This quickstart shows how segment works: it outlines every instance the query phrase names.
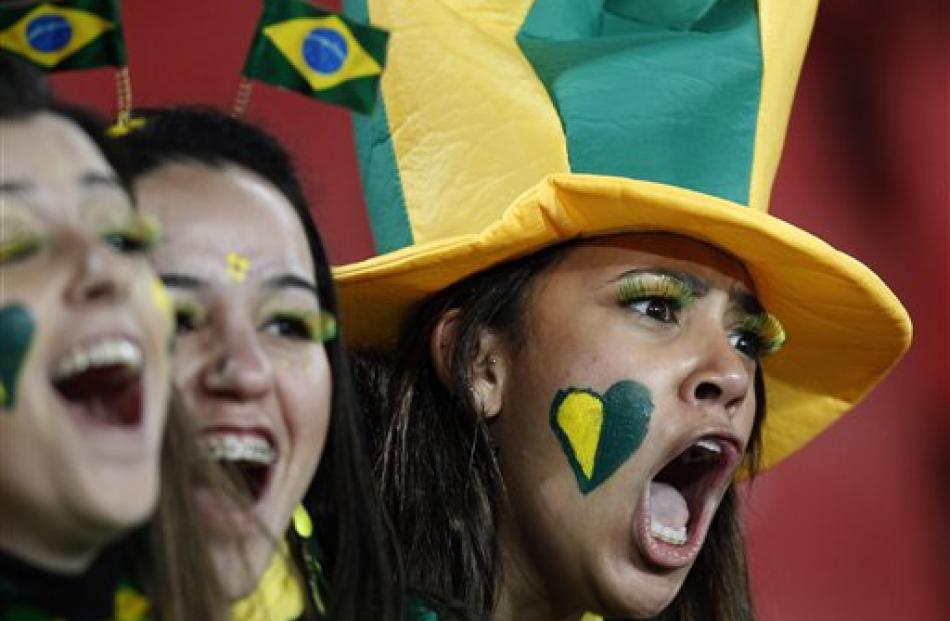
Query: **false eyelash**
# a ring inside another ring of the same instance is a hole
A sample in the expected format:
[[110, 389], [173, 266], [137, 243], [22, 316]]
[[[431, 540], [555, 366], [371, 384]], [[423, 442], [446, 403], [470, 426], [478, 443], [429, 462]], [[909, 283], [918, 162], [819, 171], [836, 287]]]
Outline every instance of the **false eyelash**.
[[106, 232], [103, 236], [104, 240], [121, 252], [145, 252], [155, 247], [161, 239], [161, 228], [157, 220], [153, 217], [142, 214], [136, 214], [129, 223], [121, 227]]
[[273, 318], [282, 319], [291, 319], [299, 321], [307, 328], [309, 340], [319, 343], [323, 343], [334, 339], [337, 335], [337, 323], [333, 314], [323, 310], [303, 311], [282, 311], [275, 314]]
[[23, 258], [37, 251], [45, 245], [45, 239], [34, 235], [22, 235], [0, 244], [0, 264], [5, 264]]
[[624, 277], [617, 286], [617, 299], [620, 304], [627, 304], [634, 301], [650, 298], [658, 298], [673, 301], [677, 309], [685, 308], [693, 299], [693, 290], [678, 278], [664, 274], [642, 273]]
[[786, 334], [782, 325], [776, 317], [767, 312], [764, 312], [748, 316], [740, 323], [739, 330], [755, 335], [760, 345], [759, 357], [765, 357], [778, 351], [786, 341]]

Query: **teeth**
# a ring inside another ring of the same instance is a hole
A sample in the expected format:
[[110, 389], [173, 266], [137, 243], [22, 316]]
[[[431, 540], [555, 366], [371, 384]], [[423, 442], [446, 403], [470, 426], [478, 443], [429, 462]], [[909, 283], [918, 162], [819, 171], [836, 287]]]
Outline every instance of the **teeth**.
[[678, 528], [669, 527], [661, 524], [655, 521], [651, 521], [650, 528], [650, 533], [653, 537], [670, 544], [682, 546], [688, 542], [687, 530], [685, 526]]
[[708, 451], [713, 452], [718, 454], [722, 453], [722, 449], [721, 445], [717, 442], [713, 440], [701, 440], [696, 443], [696, 446], [700, 447]]
[[72, 351], [59, 359], [54, 368], [53, 377], [56, 381], [65, 379], [84, 372], [89, 369], [98, 367], [120, 365], [132, 368], [140, 368], [143, 360], [143, 353], [136, 344], [126, 339], [114, 338], [100, 341]]
[[207, 436], [203, 439], [203, 443], [209, 457], [216, 461], [242, 461], [268, 465], [272, 464], [276, 458], [276, 452], [265, 439], [255, 435], [246, 435], [228, 434]]

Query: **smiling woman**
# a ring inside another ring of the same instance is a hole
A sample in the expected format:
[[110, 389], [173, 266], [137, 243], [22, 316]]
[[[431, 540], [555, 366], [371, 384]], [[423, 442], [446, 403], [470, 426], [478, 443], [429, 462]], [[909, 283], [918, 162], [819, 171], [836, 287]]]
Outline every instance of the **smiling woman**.
[[337, 334], [335, 293], [323, 247], [286, 152], [269, 136], [255, 127], [207, 109], [173, 109], [146, 113], [146, 126], [127, 136], [137, 171], [136, 186], [143, 210], [161, 220], [167, 234], [154, 253], [154, 262], [174, 301], [177, 323], [174, 386], [197, 429], [197, 441], [241, 491], [241, 503], [204, 486], [192, 490], [200, 505], [217, 565], [229, 597], [239, 601], [234, 616], [261, 614], [270, 619], [390, 619], [398, 616], [398, 572], [393, 566], [381, 516], [357, 429], [346, 359]]
[[166, 420], [170, 366], [168, 347], [172, 327], [169, 302], [144, 253], [158, 238], [157, 227], [135, 210], [119, 157], [106, 142], [101, 123], [84, 112], [50, 101], [33, 75], [12, 59], [0, 56], [0, 280], [0, 518], [0, 616], [4, 618], [60, 618], [74, 620], [111, 618], [123, 610], [124, 620], [218, 618], [217, 589], [199, 536], [191, 524], [191, 505], [176, 488], [198, 471], [176, 415]]

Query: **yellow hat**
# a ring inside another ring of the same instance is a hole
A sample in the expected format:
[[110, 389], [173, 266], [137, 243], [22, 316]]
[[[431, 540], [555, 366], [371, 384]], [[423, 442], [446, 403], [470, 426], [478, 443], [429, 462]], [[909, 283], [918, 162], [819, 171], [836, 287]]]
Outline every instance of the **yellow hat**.
[[680, 0], [665, 2], [644, 0], [355, 0], [346, 7], [392, 32], [380, 97], [374, 117], [354, 120], [362, 178], [378, 256], [336, 269], [348, 342], [352, 347], [392, 348], [403, 322], [425, 297], [486, 268], [565, 240], [627, 232], [661, 231], [686, 235], [723, 249], [745, 263], [764, 305], [781, 320], [789, 339], [781, 351], [763, 362], [769, 411], [763, 431], [763, 467], [770, 467], [805, 444], [861, 399], [894, 365], [911, 342], [911, 321], [899, 301], [870, 269], [815, 237], [766, 213], [796, 83], [818, 0]]

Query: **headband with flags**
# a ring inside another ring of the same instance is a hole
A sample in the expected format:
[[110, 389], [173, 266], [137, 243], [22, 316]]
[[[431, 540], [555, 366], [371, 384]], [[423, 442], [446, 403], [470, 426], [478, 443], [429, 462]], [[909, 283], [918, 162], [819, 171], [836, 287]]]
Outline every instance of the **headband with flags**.
[[[378, 84], [385, 61], [388, 34], [382, 29], [359, 24], [335, 13], [317, 8], [302, 0], [265, 0], [263, 9], [243, 72], [245, 77], [293, 90], [323, 101], [347, 107], [362, 113], [371, 113], [376, 100]], [[249, 96], [249, 83], [244, 82], [235, 111], [241, 114]]]

